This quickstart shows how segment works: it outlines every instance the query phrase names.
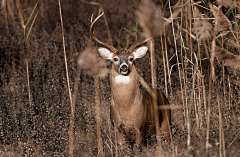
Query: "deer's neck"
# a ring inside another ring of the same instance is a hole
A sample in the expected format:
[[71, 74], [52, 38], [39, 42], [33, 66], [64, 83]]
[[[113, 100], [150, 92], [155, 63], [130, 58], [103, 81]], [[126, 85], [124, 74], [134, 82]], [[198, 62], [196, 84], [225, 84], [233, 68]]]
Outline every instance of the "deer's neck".
[[111, 85], [112, 95], [114, 103], [114, 105], [118, 105], [117, 106], [120, 111], [129, 110], [134, 107], [136, 100], [141, 98], [141, 93], [140, 91], [138, 81], [139, 83], [138, 77], [138, 73], [136, 70], [134, 64], [129, 75], [127, 76], [123, 76], [119, 74], [115, 71], [114, 67], [112, 67], [111, 72]]

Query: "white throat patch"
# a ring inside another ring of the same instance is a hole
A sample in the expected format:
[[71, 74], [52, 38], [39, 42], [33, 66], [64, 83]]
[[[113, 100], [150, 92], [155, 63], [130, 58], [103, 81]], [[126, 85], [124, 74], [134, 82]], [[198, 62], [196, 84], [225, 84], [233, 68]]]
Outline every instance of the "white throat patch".
[[117, 83], [121, 83], [128, 84], [130, 81], [130, 77], [128, 76], [124, 76], [120, 75], [115, 77], [115, 82]]

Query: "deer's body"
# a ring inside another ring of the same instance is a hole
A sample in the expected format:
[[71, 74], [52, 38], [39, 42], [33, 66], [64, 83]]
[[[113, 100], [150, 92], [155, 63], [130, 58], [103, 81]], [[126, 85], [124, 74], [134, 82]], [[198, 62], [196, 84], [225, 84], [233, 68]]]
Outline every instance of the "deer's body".
[[[154, 118], [153, 103], [152, 98], [149, 93], [148, 93], [139, 87], [139, 81], [138, 74], [136, 70], [134, 64], [131, 71], [128, 76], [123, 76], [116, 71], [113, 64], [111, 71], [111, 77], [110, 75], [111, 83], [111, 88], [112, 94], [110, 110], [111, 119], [114, 126], [120, 130], [124, 135], [126, 139], [135, 140], [140, 146], [144, 141], [146, 144], [145, 138], [150, 136], [155, 133], [155, 125]], [[169, 124], [171, 119], [171, 114], [170, 110], [163, 111], [159, 110], [159, 119], [161, 130], [162, 132], [166, 132], [166, 138], [169, 138]], [[157, 90], [158, 100], [158, 105], [169, 105], [168, 101], [164, 94]], [[119, 133], [118, 139], [120, 144], [123, 141], [121, 136]]]
[[[141, 103], [142, 96], [142, 92], [139, 87], [138, 82], [138, 77], [134, 71], [137, 70], [133, 66], [133, 71], [128, 75], [130, 76], [123, 76], [119, 75], [112, 67], [111, 74], [111, 81], [112, 101], [111, 106], [112, 110], [111, 114], [114, 119], [115, 123], [119, 126], [123, 120], [126, 126], [127, 125], [135, 125], [135, 127], [140, 127], [140, 123], [139, 125], [138, 122], [141, 121], [142, 117], [138, 115], [142, 115], [143, 111], [142, 102]], [[119, 118], [119, 122], [115, 117], [117, 117], [113, 115], [117, 114]], [[118, 81], [119, 78], [123, 79], [121, 80], [123, 81]]]
[[[92, 28], [94, 24], [101, 16], [100, 16], [91, 24], [90, 32], [94, 40], [108, 48], [99, 48], [98, 50], [100, 54], [103, 58], [108, 59], [112, 62], [111, 77], [110, 75], [111, 83], [111, 91], [112, 95], [111, 99], [110, 114], [112, 122], [115, 128], [118, 132], [118, 143], [122, 143], [123, 140], [122, 135], [124, 135], [126, 140], [135, 141], [140, 147], [146, 136], [147, 137], [155, 133], [155, 126], [154, 117], [153, 102], [152, 98], [149, 93], [148, 93], [139, 87], [139, 77], [133, 62], [135, 59], [143, 57], [146, 53], [148, 49], [146, 46], [144, 46], [137, 48], [139, 46], [147, 42], [147, 40], [133, 45], [128, 49], [120, 49], [118, 50], [108, 43], [104, 43], [97, 39], [92, 32]], [[159, 118], [160, 128], [162, 132], [166, 132], [166, 138], [169, 138], [169, 126], [171, 118], [171, 114], [170, 110], [159, 110]], [[157, 90], [158, 105], [169, 105], [168, 101], [164, 94]]]

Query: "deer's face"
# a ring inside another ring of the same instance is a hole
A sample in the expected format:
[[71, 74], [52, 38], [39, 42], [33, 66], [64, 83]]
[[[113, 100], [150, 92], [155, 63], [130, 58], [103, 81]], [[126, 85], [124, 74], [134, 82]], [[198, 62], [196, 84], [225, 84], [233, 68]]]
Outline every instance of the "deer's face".
[[99, 48], [98, 50], [102, 58], [103, 57], [105, 59], [109, 59], [114, 65], [115, 70], [120, 74], [124, 76], [126, 76], [131, 72], [133, 65], [133, 61], [138, 58], [142, 58], [146, 53], [148, 49], [146, 46], [143, 46], [138, 48], [132, 53], [131, 53], [126, 49], [120, 49], [115, 53], [110, 52], [108, 49], [104, 48]]

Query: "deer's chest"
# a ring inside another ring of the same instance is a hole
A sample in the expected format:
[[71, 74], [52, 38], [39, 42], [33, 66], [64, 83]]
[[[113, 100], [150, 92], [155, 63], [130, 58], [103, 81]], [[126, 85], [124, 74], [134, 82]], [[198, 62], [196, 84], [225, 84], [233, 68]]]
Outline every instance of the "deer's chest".
[[117, 84], [124, 84], [122, 85], [126, 84], [125, 85], [130, 83], [130, 81], [131, 81], [129, 76], [125, 76], [119, 75], [114, 78], [114, 82]]
[[122, 105], [131, 105], [128, 103], [133, 103], [133, 99], [134, 100], [138, 87], [137, 89], [138, 83], [132, 77], [128, 76], [116, 75], [118, 76], [113, 77], [112, 80], [111, 87], [112, 93], [114, 100], [117, 104], [121, 106]]

